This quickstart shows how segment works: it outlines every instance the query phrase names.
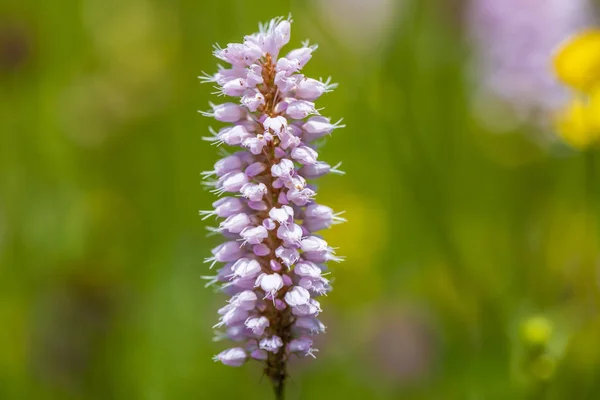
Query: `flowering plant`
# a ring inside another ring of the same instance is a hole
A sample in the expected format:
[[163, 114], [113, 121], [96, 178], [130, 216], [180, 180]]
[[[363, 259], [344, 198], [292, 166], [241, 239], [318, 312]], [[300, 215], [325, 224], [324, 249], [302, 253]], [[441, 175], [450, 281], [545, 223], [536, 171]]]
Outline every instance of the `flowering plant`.
[[229, 65], [225, 67], [220, 66], [217, 74], [201, 76], [201, 81], [215, 84], [219, 95], [240, 98], [238, 103], [211, 104], [212, 110], [201, 114], [229, 124], [205, 139], [218, 146], [223, 144], [241, 148], [217, 161], [213, 170], [203, 173], [215, 194], [229, 194], [213, 203], [214, 210], [200, 212], [205, 218], [216, 216], [224, 219], [218, 227], [210, 229], [223, 235], [226, 241], [212, 250], [212, 257], [205, 259], [212, 267], [217, 263], [225, 263], [216, 276], [208, 277], [209, 285], [219, 283], [223, 291], [231, 297], [227, 305], [219, 310], [220, 320], [216, 326], [226, 331], [217, 336], [239, 342], [238, 346], [223, 351], [213, 358], [229, 366], [240, 366], [251, 358], [263, 363], [265, 373], [272, 381], [277, 398], [283, 398], [287, 362], [291, 355], [315, 357], [312, 336], [324, 331], [325, 327], [317, 318], [322, 309], [316, 298], [332, 290], [330, 283], [324, 276], [326, 261], [341, 261], [333, 249], [316, 232], [345, 220], [330, 208], [315, 202], [315, 187], [306, 181], [331, 173], [343, 174], [338, 168], [317, 160], [315, 141], [344, 126], [320, 115], [314, 101], [337, 86], [329, 82], [305, 77], [300, 71], [310, 59], [317, 46], [305, 42], [302, 47], [279, 57], [280, 49], [290, 41], [291, 19], [276, 18], [261, 26], [259, 32], [245, 37], [242, 44], [228, 44], [225, 48], [215, 47], [214, 55]]

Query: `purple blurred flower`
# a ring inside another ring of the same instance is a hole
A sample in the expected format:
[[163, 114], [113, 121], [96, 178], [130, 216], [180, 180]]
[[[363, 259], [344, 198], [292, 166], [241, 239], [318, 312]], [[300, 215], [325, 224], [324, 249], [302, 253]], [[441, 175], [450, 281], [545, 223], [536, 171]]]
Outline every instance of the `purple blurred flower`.
[[439, 338], [435, 329], [432, 317], [425, 309], [404, 306], [399, 304], [376, 304], [371, 311], [367, 327], [360, 337], [367, 340], [362, 346], [366, 360], [371, 366], [370, 371], [380, 379], [391, 382], [399, 386], [412, 386], [426, 383], [435, 370], [439, 355]]
[[276, 18], [261, 26], [259, 33], [245, 36], [243, 44], [229, 44], [225, 48], [215, 47], [214, 55], [231, 66], [220, 68], [216, 74], [201, 77], [202, 82], [213, 83], [218, 94], [240, 98], [240, 103], [211, 104], [211, 110], [202, 114], [230, 124], [205, 139], [218, 145], [224, 144], [241, 147], [242, 151], [227, 155], [215, 163], [213, 170], [202, 173], [213, 193], [226, 196], [213, 203], [214, 210], [199, 212], [206, 218], [213, 216], [223, 218], [219, 226], [210, 230], [224, 235], [227, 240], [212, 251], [213, 255], [205, 260], [211, 264], [226, 263], [215, 276], [207, 277], [209, 284], [221, 283], [224, 292], [232, 296], [227, 305], [219, 310], [220, 319], [216, 326], [227, 330], [218, 336], [241, 342], [239, 346], [221, 352], [215, 359], [231, 366], [239, 366], [249, 359], [261, 361], [278, 394], [282, 393], [286, 372], [286, 363], [291, 355], [315, 357], [311, 336], [324, 331], [324, 325], [316, 318], [322, 309], [315, 298], [332, 290], [329, 281], [321, 276], [326, 260], [342, 260], [324, 240], [313, 233], [345, 220], [328, 207], [314, 203], [314, 189], [307, 186], [307, 180], [321, 176], [329, 172], [342, 174], [338, 169], [318, 160], [314, 141], [344, 126], [320, 116], [313, 102], [337, 86], [329, 81], [310, 79], [299, 73], [318, 46], [306, 44], [279, 58], [280, 49], [289, 42], [291, 20]]
[[495, 115], [498, 111], [507, 110], [512, 114], [518, 123], [529, 123], [544, 126], [550, 119], [548, 114], [557, 110], [566, 100], [566, 92], [554, 78], [551, 68], [551, 59], [554, 49], [566, 38], [590, 24], [592, 11], [589, 0], [470, 0], [466, 15], [468, 28], [474, 53], [473, 62], [476, 84], [475, 109], [480, 112], [485, 122], [492, 128], [503, 130], [502, 124], [507, 122], [506, 115]]

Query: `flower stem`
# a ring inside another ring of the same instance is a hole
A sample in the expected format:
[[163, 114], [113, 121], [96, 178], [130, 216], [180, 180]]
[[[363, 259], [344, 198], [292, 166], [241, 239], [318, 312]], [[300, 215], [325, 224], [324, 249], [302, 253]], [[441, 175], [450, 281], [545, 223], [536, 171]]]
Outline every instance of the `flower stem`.
[[272, 378], [272, 382], [275, 395], [275, 400], [284, 400], [285, 377], [286, 376], [283, 376], [279, 379], [275, 378]]
[[[285, 355], [285, 344], [282, 350], [274, 354], [270, 354], [267, 363], [266, 373], [269, 377], [273, 386], [276, 400], [283, 400], [284, 398], [285, 381], [287, 377], [287, 358]], [[276, 329], [277, 333], [281, 338], [286, 345], [289, 341], [290, 334], [289, 327], [282, 323], [288, 313], [284, 311], [280, 311], [277, 320], [279, 326]]]
[[[287, 376], [287, 358], [285, 352], [287, 345], [291, 339], [290, 323], [291, 315], [289, 309], [281, 310], [276, 309], [274, 304], [269, 306], [270, 312], [267, 312], [270, 323], [272, 334], [278, 336], [282, 339], [283, 345], [281, 349], [276, 353], [270, 353], [268, 357], [265, 372], [272, 382], [276, 400], [284, 400], [285, 380]], [[265, 104], [262, 112], [271, 116], [275, 115], [275, 106], [278, 92], [277, 87], [274, 83], [275, 73], [275, 67], [270, 54], [267, 54], [262, 65], [262, 71], [264, 83], [261, 91], [265, 97]], [[268, 145], [264, 152], [265, 159], [269, 167], [265, 173], [268, 177], [269, 197], [269, 207], [282, 207], [278, 200], [279, 190], [274, 188], [274, 184], [275, 178], [270, 175], [271, 167], [273, 166], [275, 158], [275, 143], [273, 142]], [[281, 241], [277, 237], [273, 230], [269, 235], [269, 241], [273, 255], [277, 247], [281, 245]], [[283, 290], [278, 294], [278, 298], [282, 298], [287, 290]]]

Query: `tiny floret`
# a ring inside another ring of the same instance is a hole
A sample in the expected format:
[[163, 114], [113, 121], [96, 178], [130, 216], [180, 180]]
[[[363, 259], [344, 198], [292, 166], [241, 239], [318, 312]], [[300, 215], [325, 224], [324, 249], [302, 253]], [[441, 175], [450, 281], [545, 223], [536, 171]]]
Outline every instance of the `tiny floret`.
[[223, 351], [217, 355], [213, 357], [214, 361], [219, 361], [228, 366], [238, 367], [244, 364], [247, 358], [246, 352], [241, 347], [236, 347]]

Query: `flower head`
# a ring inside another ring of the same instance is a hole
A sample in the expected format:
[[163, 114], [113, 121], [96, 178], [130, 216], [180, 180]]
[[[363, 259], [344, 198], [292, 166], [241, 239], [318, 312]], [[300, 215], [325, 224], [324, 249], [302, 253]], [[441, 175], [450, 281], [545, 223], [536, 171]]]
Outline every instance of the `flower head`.
[[271, 379], [277, 391], [282, 391], [286, 373], [286, 363], [291, 355], [315, 357], [310, 336], [325, 331], [324, 325], [316, 318], [321, 311], [320, 303], [314, 298], [331, 291], [329, 281], [321, 276], [324, 263], [330, 260], [340, 261], [333, 249], [315, 232], [346, 221], [330, 208], [315, 202], [316, 193], [307, 181], [331, 172], [341, 174], [339, 164], [334, 167], [319, 160], [314, 141], [343, 126], [340, 121], [333, 123], [321, 116], [314, 102], [337, 86], [331, 82], [306, 77], [300, 72], [317, 47], [307, 44], [280, 57], [281, 49], [290, 41], [291, 19], [276, 18], [260, 26], [260, 32], [244, 37], [244, 42], [215, 48], [214, 55], [229, 65], [214, 74], [201, 77], [202, 81], [215, 84], [218, 94], [238, 99], [221, 104], [211, 104], [211, 110], [201, 114], [229, 124], [205, 139], [219, 145], [236, 146], [242, 150], [230, 153], [213, 165], [215, 169], [202, 173], [213, 193], [226, 196], [213, 203], [214, 210], [200, 211], [205, 219], [214, 216], [222, 219], [218, 226], [210, 230], [225, 235], [226, 242], [215, 248], [212, 257], [205, 259], [212, 264], [225, 263], [214, 277], [207, 277], [209, 284], [221, 283], [224, 292], [231, 296], [227, 305], [219, 310], [220, 319], [216, 326], [227, 330], [223, 335], [241, 345], [222, 352], [214, 358], [227, 365], [239, 366], [251, 358], [265, 363], [265, 372]]
[[600, 29], [591, 29], [583, 32], [570, 38], [561, 45], [554, 57], [554, 67], [557, 77], [566, 85], [574, 90], [574, 95], [570, 103], [559, 112], [557, 118], [557, 128], [560, 135], [568, 144], [579, 149], [585, 149], [600, 143]]

